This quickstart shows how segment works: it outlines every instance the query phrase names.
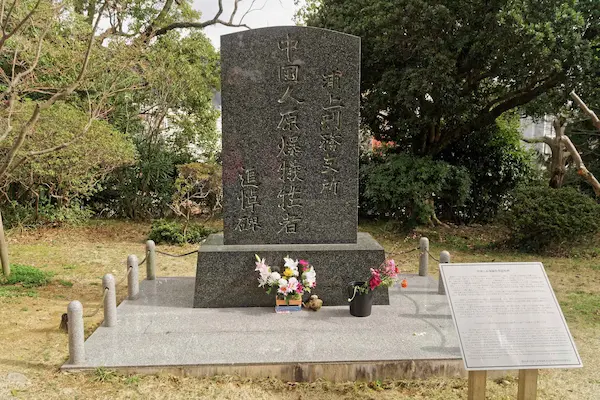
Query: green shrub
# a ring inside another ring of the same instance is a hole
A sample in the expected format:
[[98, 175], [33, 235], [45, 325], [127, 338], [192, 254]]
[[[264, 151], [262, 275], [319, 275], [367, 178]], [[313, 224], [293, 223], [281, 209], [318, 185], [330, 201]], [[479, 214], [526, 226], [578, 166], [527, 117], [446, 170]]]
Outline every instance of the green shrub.
[[93, 216], [93, 212], [82, 205], [77, 199], [70, 202], [69, 206], [60, 206], [43, 199], [42, 198], [36, 210], [35, 204], [25, 201], [21, 203], [14, 201], [7, 203], [3, 210], [2, 216], [4, 221], [5, 228], [25, 227], [52, 226], [59, 226], [65, 224], [80, 225], [86, 223]]
[[80, 225], [88, 222], [93, 215], [93, 211], [84, 207], [78, 200], [72, 200], [68, 207], [61, 207], [57, 205], [49, 204], [41, 205], [39, 209], [38, 223], [45, 225], [49, 225], [58, 226], [66, 223], [74, 225]]
[[424, 157], [415, 157], [403, 154], [386, 154], [367, 160], [363, 160], [360, 171], [360, 198], [361, 212], [368, 215], [376, 215], [389, 217], [410, 223], [423, 224], [431, 222], [435, 210], [442, 204], [448, 207], [455, 207], [463, 205], [468, 195], [470, 184], [470, 179], [467, 171], [463, 168], [452, 166], [447, 163]]
[[520, 114], [511, 112], [498, 118], [495, 125], [477, 130], [471, 134], [465, 135], [459, 140], [444, 150], [440, 155], [441, 160], [456, 166], [461, 166], [467, 170], [471, 180], [470, 192], [464, 205], [457, 207], [443, 207], [437, 216], [460, 223], [481, 222], [489, 222], [493, 220], [508, 196], [516, 187], [538, 177], [535, 171], [534, 152], [525, 148], [521, 143], [522, 133], [520, 127]]
[[514, 192], [506, 212], [506, 221], [511, 233], [511, 245], [526, 251], [543, 251], [550, 250], [556, 252], [577, 241], [582, 241], [600, 231], [600, 205], [592, 198], [572, 188], [553, 189], [548, 187], [521, 187]]
[[213, 233], [212, 229], [205, 227], [202, 224], [190, 223], [185, 230], [185, 225], [177, 221], [172, 221], [161, 219], [153, 221], [151, 228], [151, 231], [148, 238], [152, 240], [157, 244], [162, 243], [173, 244], [198, 243], [210, 234]]
[[9, 277], [4, 279], [2, 283], [11, 285], [20, 284], [24, 287], [30, 288], [45, 285], [49, 282], [53, 274], [49, 272], [42, 271], [34, 267], [25, 265], [13, 264], [11, 266], [11, 273]]

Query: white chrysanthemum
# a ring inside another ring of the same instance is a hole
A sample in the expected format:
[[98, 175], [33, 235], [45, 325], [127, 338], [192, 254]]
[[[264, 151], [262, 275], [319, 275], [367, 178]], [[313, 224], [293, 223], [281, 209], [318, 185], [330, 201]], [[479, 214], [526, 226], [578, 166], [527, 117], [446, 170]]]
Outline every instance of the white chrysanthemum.
[[268, 284], [271, 285], [278, 283], [281, 278], [281, 275], [277, 272], [273, 272], [269, 275], [268, 280]]

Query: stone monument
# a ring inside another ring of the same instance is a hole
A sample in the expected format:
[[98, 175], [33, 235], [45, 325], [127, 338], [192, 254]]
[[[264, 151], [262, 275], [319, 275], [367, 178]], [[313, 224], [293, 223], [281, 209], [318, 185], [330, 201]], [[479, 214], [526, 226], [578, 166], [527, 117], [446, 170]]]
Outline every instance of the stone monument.
[[[357, 233], [358, 207], [358, 143], [360, 80], [360, 38], [328, 30], [306, 27], [287, 26], [257, 29], [221, 36], [224, 226], [224, 233], [211, 235], [200, 248], [197, 267], [194, 307], [274, 306], [274, 294], [268, 297], [258, 285], [254, 267], [255, 253], [265, 258], [270, 266], [282, 266], [284, 256], [310, 261], [317, 274], [316, 292], [326, 305], [348, 305], [346, 287], [349, 281], [367, 279], [370, 267], [378, 267], [384, 260], [384, 250], [369, 234]], [[389, 304], [387, 290], [379, 288], [375, 293], [374, 304]]]

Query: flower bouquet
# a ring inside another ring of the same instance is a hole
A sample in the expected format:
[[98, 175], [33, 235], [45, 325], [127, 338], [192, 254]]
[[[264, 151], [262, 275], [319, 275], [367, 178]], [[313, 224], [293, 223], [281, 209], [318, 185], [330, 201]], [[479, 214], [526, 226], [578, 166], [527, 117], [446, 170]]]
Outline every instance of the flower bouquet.
[[[354, 316], [365, 317], [370, 315], [371, 311], [373, 295], [373, 291], [380, 286], [389, 288], [395, 283], [400, 272], [393, 259], [387, 259], [378, 269], [370, 268], [371, 274], [367, 281], [359, 281], [351, 282], [348, 288], [350, 307], [350, 313]], [[405, 279], [401, 283], [401, 287], [407, 287], [407, 283]]]
[[258, 271], [259, 275], [258, 279], [259, 287], [265, 288], [267, 294], [271, 294], [274, 289], [276, 290], [276, 312], [281, 313], [286, 313], [292, 311], [300, 311], [302, 303], [302, 295], [306, 292], [310, 293], [312, 289], [316, 287], [316, 274], [313, 267], [305, 260], [294, 260], [288, 257], [284, 258], [283, 272], [273, 271], [271, 267], [267, 265], [265, 259], [255, 255], [257, 261], [255, 271]]

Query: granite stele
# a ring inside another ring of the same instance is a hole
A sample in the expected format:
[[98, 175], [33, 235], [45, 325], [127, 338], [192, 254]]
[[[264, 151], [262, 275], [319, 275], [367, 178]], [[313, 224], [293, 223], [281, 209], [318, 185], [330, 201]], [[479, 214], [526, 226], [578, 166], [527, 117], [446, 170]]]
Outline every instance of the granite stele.
[[[270, 266], [282, 266], [284, 256], [310, 261], [317, 273], [316, 294], [323, 299], [325, 305], [347, 305], [346, 285], [351, 281], [368, 278], [370, 267], [378, 267], [384, 260], [384, 250], [369, 234], [357, 233], [358, 207], [358, 146], [360, 75], [360, 37], [315, 28], [287, 26], [257, 29], [221, 36], [224, 223], [224, 233], [210, 236], [200, 248], [197, 267], [194, 307], [274, 306], [275, 299], [259, 287], [254, 269], [255, 253], [265, 258]], [[377, 289], [374, 304], [389, 304], [387, 289]]]

